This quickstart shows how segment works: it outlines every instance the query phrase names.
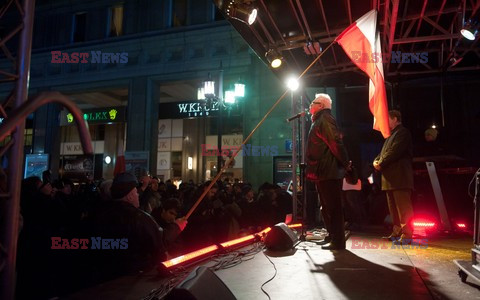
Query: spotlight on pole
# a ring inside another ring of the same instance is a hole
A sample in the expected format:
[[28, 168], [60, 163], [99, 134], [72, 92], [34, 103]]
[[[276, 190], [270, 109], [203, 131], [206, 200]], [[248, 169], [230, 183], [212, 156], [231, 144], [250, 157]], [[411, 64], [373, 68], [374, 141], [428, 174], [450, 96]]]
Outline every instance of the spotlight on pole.
[[289, 79], [288, 77], [286, 84], [288, 88], [292, 91], [296, 91], [299, 87], [299, 82], [297, 78], [295, 77], [290, 77]]
[[270, 49], [270, 50], [266, 52], [265, 56], [267, 60], [272, 68], [278, 68], [282, 65], [283, 57], [276, 51], [272, 49]]
[[465, 23], [463, 29], [461, 29], [461, 34], [467, 39], [472, 41], [475, 40], [476, 37], [478, 33], [478, 29], [479, 25], [477, 21], [472, 19], [470, 19], [466, 22]]
[[250, 5], [241, 4], [237, 3], [233, 3], [235, 2], [231, 0], [226, 9], [226, 13], [230, 18], [235, 19], [236, 19], [249, 25], [251, 25], [255, 22], [258, 12], [256, 8]]

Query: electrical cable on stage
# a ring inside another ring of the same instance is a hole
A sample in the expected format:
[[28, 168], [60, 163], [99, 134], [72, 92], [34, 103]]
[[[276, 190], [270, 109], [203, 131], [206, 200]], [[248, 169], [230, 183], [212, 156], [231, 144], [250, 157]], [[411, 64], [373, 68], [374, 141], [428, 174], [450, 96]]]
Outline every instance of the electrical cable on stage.
[[182, 267], [178, 267], [172, 273], [174, 277], [170, 278], [169, 280], [165, 282], [158, 288], [151, 291], [146, 297], [142, 298], [142, 300], [158, 300], [162, 299], [174, 288], [182, 281], [187, 277], [189, 273], [186, 269]]
[[269, 279], [261, 285], [261, 289], [264, 294], [267, 295], [267, 296], [269, 300], [271, 299], [270, 296], [263, 288], [267, 283], [271, 281], [275, 278], [277, 274], [277, 270], [275, 265], [267, 255], [263, 252], [264, 255], [269, 261], [273, 266], [275, 271], [274, 275]]
[[[208, 268], [214, 271], [218, 271], [216, 270], [231, 268], [238, 265], [243, 262], [253, 259], [255, 255], [263, 250], [263, 243], [259, 242], [255, 242], [250, 248], [241, 251], [239, 250], [221, 253], [212, 257], [212, 261], [216, 263]], [[163, 298], [182, 281], [188, 276], [189, 272], [183, 267], [179, 266], [172, 270], [173, 277], [162, 284], [159, 288], [152, 290], [148, 296], [141, 299], [143, 300], [158, 300]]]
[[422, 281], [424, 285], [428, 291], [433, 300], [434, 299], [436, 298], [430, 288], [425, 281], [409, 256], [402, 244], [402, 249], [405, 254], [410, 262], [415, 271]]
[[236, 266], [245, 261], [253, 259], [257, 253], [263, 250], [263, 244], [259, 242], [253, 244], [251, 248], [242, 251], [238, 250], [226, 253], [218, 254], [212, 257], [214, 258], [211, 260], [217, 263], [209, 268], [214, 271], [230, 268]]

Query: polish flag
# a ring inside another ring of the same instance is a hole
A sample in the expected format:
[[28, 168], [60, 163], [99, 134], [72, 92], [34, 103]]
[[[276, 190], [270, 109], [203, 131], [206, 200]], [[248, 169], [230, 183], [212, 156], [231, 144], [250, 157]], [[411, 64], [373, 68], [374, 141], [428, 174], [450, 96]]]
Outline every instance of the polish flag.
[[379, 35], [376, 31], [377, 17], [377, 10], [371, 10], [347, 28], [337, 37], [336, 42], [341, 45], [348, 57], [364, 72], [369, 76], [369, 108], [374, 117], [373, 129], [380, 131], [385, 139], [390, 135], [387, 100], [385, 87], [381, 48]]
[[126, 165], [125, 161], [124, 150], [123, 151], [124, 144], [123, 139], [120, 139], [118, 145], [117, 154], [114, 171], [114, 176], [115, 176], [126, 171]]

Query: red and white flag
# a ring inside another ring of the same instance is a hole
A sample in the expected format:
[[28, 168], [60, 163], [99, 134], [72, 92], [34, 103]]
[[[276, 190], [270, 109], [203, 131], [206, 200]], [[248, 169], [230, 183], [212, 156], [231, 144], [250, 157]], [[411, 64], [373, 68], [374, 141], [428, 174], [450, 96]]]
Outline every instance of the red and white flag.
[[369, 108], [374, 117], [373, 129], [380, 131], [385, 139], [390, 135], [387, 99], [386, 94], [383, 69], [381, 48], [379, 35], [376, 31], [377, 17], [377, 10], [371, 10], [347, 28], [337, 37], [336, 42], [341, 46], [352, 61], [364, 72], [369, 76]]
[[114, 176], [115, 176], [126, 171], [126, 165], [124, 153], [124, 144], [123, 139], [119, 139], [118, 144], [117, 155], [114, 170]]

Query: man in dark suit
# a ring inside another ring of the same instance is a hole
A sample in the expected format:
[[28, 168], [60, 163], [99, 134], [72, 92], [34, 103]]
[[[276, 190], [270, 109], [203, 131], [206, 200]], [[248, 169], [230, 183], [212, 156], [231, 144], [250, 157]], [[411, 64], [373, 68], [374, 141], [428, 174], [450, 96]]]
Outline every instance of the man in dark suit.
[[401, 112], [392, 109], [389, 113], [389, 126], [391, 130], [391, 135], [385, 141], [380, 154], [374, 160], [373, 165], [375, 169], [382, 172], [382, 190], [386, 191], [389, 210], [393, 223], [393, 231], [391, 235], [384, 238], [391, 239], [397, 239], [400, 244], [412, 238], [413, 230], [410, 223], [413, 216], [413, 211], [411, 199], [411, 194], [413, 187], [412, 154], [412, 138], [410, 133], [402, 124]]
[[347, 152], [342, 140], [342, 135], [337, 127], [336, 122], [331, 113], [331, 109], [332, 101], [328, 94], [319, 94], [315, 100], [310, 104], [310, 112], [312, 116], [312, 125], [309, 133], [306, 158], [307, 162], [306, 175], [308, 180], [314, 181], [319, 194], [322, 207], [321, 211], [327, 231], [329, 232], [331, 243], [323, 246], [322, 249], [335, 250], [340, 250], [345, 249], [345, 240], [343, 212], [341, 199], [342, 181], [345, 175], [345, 170], [349, 167], [349, 162]]

